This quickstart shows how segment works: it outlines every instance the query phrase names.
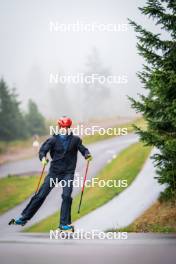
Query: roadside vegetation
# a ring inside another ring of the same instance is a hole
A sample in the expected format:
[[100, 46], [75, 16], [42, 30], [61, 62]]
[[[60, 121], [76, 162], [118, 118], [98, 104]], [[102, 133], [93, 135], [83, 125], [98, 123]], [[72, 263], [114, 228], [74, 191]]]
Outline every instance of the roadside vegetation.
[[130, 225], [126, 227], [116, 231], [136, 232], [140, 232], [169, 233], [175, 233], [176, 231], [176, 204], [172, 201], [158, 201], [147, 210]]
[[8, 144], [11, 143], [15, 145], [16, 143], [29, 138], [35, 135], [46, 135], [46, 128], [45, 119], [39, 110], [35, 102], [30, 99], [28, 103], [27, 111], [22, 111], [21, 106], [21, 102], [19, 101], [19, 97], [17, 93], [15, 88], [9, 88], [6, 82], [2, 79], [0, 79], [0, 122], [1, 126], [0, 135], [0, 153], [5, 152]]
[[[128, 123], [120, 125], [114, 126], [113, 128], [117, 129], [118, 132], [118, 129], [126, 128], [127, 130], [127, 134], [133, 132], [134, 132], [134, 125], [140, 127], [142, 129], [146, 129], [147, 125], [147, 124], [142, 117], [140, 117]], [[94, 135], [86, 136], [83, 137], [83, 143], [86, 144], [90, 144], [99, 141], [111, 138], [117, 136], [115, 135], [109, 135], [106, 133], [103, 135], [98, 134], [100, 133], [95, 133]]]
[[30, 196], [34, 191], [37, 184], [38, 178], [37, 176], [10, 176], [0, 180], [0, 214], [4, 213], [22, 202]]

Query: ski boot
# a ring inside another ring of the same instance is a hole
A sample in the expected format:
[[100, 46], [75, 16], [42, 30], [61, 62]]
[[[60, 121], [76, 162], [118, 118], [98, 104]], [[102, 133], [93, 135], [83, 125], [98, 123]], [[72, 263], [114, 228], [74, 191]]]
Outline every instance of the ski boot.
[[70, 225], [64, 225], [60, 224], [57, 230], [58, 230], [60, 234], [60, 238], [63, 239], [71, 239], [74, 232], [74, 226]]
[[9, 223], [7, 224], [10, 225], [19, 225], [24, 226], [27, 222], [27, 220], [23, 220], [22, 218], [14, 219], [15, 218], [11, 219]]
[[73, 234], [74, 230], [74, 226], [70, 225], [64, 225], [60, 224], [59, 227], [60, 232], [68, 232], [68, 233], [72, 232]]

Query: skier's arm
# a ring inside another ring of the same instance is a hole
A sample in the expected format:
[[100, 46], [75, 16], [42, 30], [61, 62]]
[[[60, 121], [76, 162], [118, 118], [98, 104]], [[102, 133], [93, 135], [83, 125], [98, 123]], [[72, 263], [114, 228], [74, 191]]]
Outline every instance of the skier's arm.
[[80, 139], [78, 146], [78, 149], [83, 156], [87, 159], [90, 157], [92, 157], [88, 149], [82, 144], [82, 140]]
[[47, 153], [50, 151], [53, 146], [54, 142], [55, 142], [53, 137], [48, 139], [42, 144], [41, 148], [40, 146], [39, 155], [39, 159], [42, 161], [43, 158], [46, 157]]

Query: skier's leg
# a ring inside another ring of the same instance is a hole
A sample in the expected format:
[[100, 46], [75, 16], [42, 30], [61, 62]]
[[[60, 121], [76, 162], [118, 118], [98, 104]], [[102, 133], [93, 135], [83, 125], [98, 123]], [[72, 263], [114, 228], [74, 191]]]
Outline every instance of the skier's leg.
[[38, 210], [43, 203], [45, 199], [50, 192], [53, 188], [55, 186], [50, 186], [50, 179], [57, 177], [53, 174], [49, 173], [46, 177], [43, 184], [42, 185], [39, 190], [37, 194], [32, 197], [30, 201], [26, 207], [23, 211], [21, 215], [22, 215], [21, 219], [27, 221], [25, 220], [30, 220], [33, 216]]
[[74, 175], [72, 174], [68, 174], [62, 179], [66, 181], [66, 183], [64, 187], [63, 186], [62, 201], [60, 217], [60, 225], [70, 225], [71, 223], [71, 210], [72, 200], [71, 196], [73, 188], [73, 183]]

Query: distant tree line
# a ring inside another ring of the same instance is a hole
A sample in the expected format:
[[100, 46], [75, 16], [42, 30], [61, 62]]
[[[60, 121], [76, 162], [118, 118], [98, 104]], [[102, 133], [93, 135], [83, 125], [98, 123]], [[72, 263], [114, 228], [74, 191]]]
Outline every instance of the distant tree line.
[[46, 133], [45, 119], [39, 111], [36, 103], [29, 99], [27, 112], [23, 112], [20, 108], [20, 102], [18, 99], [18, 95], [15, 89], [10, 89], [2, 78], [0, 81], [0, 141], [9, 141], [19, 139], [27, 138], [36, 134], [38, 135], [42, 135]]

